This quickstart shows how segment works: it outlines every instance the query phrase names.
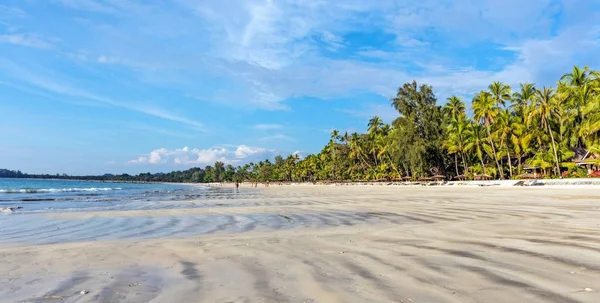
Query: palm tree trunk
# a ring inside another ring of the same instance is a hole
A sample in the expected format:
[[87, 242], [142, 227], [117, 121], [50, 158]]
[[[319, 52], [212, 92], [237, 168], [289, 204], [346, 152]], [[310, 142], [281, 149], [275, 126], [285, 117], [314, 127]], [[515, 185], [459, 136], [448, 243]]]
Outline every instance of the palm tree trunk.
[[387, 153], [385, 153], [388, 158], [388, 159], [390, 162], [390, 164], [394, 170], [398, 175], [400, 178], [401, 176], [401, 174], [394, 163], [393, 162], [389, 154], [389, 153], [385, 152]]
[[463, 174], [465, 174], [466, 175], [468, 171], [467, 162], [465, 157], [465, 153], [463, 153], [465, 152], [461, 153], [463, 164], [463, 170], [464, 168]]
[[362, 161], [374, 172], [375, 172], [375, 171], [371, 165], [364, 159], [361, 149], [359, 147], [358, 152], [359, 156]]
[[498, 169], [498, 171], [500, 174], [500, 178], [503, 179], [504, 179], [503, 171], [498, 161], [494, 143], [493, 142], [489, 128], [489, 126], [486, 127], [486, 128], [488, 135], [488, 139], [492, 148], [493, 155]]
[[508, 145], [508, 142], [505, 141], [507, 154], [508, 158], [509, 170], [510, 177], [512, 180], [513, 175], [512, 168], [510, 149]]
[[549, 122], [547, 122], [547, 127], [551, 137], [553, 150], [555, 159], [556, 169], [557, 174], [560, 176], [561, 172], [560, 171], [559, 162], [558, 160], [556, 148], [553, 134], [551, 130]]
[[454, 155], [455, 157], [455, 167], [457, 176], [459, 175], [458, 166], [458, 160], [456, 152]]
[[487, 174], [486, 171], [485, 165], [483, 161], [483, 157], [480, 158], [480, 159], [484, 175], [485, 174]]

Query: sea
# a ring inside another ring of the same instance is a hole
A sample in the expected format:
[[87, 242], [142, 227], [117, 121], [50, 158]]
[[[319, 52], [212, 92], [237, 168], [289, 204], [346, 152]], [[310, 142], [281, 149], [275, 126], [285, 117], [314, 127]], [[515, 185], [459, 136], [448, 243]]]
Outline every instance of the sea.
[[[0, 209], [6, 213], [28, 213], [51, 212], [80, 211], [130, 210], [176, 208], [184, 206], [180, 201], [232, 198], [236, 196], [232, 188], [218, 188], [204, 186], [180, 184], [129, 183], [90, 181], [32, 179], [14, 179], [0, 178]], [[184, 207], [194, 207], [195, 204], [186, 203]]]

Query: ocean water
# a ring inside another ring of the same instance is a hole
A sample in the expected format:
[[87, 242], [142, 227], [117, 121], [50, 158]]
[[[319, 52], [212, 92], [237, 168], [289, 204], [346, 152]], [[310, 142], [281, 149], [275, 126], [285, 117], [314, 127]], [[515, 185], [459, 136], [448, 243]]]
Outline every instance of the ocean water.
[[[147, 209], [178, 208], [182, 206], [178, 201], [218, 198], [231, 198], [235, 194], [231, 188], [212, 188], [201, 186], [195, 186], [180, 184], [147, 184], [85, 181], [24, 179], [10, 179], [0, 178], [0, 206], [5, 212], [20, 213], [46, 212], [110, 210]], [[192, 207], [200, 205], [187, 203], [186, 207]]]

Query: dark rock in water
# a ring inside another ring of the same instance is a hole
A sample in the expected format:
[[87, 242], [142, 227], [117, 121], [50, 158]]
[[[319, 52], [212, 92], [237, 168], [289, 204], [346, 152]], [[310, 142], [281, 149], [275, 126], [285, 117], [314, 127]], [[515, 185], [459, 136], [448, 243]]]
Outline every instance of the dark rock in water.
[[0, 208], [0, 213], [12, 213], [16, 210], [21, 209], [23, 208], [20, 206], [16, 207], [14, 207]]

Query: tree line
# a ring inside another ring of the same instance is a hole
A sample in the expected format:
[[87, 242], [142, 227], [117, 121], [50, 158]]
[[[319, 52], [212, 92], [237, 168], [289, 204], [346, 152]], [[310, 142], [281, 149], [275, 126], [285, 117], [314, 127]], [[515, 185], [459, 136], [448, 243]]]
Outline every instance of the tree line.
[[[366, 134], [332, 132], [330, 141], [319, 154], [308, 156], [296, 165], [298, 177], [320, 180], [366, 180], [428, 177], [440, 174], [448, 177], [459, 176], [468, 179], [481, 174], [498, 179], [517, 178], [525, 173], [525, 169], [535, 169], [547, 177], [584, 177], [588, 172], [573, 161], [577, 150], [583, 149], [596, 157], [600, 151], [600, 73], [587, 67], [580, 68], [575, 66], [572, 71], [563, 75], [554, 87], [537, 87], [532, 83], [522, 83], [516, 90], [503, 82], [493, 82], [485, 89], [475, 94], [471, 100], [469, 112], [464, 100], [456, 96], [450, 96], [444, 106], [438, 105], [431, 86], [418, 84], [414, 81], [398, 88], [396, 96], [391, 99], [391, 105], [400, 115], [390, 124], [386, 124], [378, 117], [370, 118]], [[596, 167], [599, 163], [597, 158], [587, 161]]]
[[[600, 72], [574, 66], [572, 71], [562, 76], [554, 87], [538, 87], [532, 83], [522, 83], [515, 89], [502, 82], [494, 82], [472, 97], [469, 108], [464, 100], [456, 96], [449, 97], [444, 105], [440, 106], [431, 86], [413, 81], [398, 88], [390, 108], [398, 113], [398, 118], [386, 125], [377, 115], [368, 121], [366, 133], [343, 133], [333, 130], [329, 141], [319, 153], [307, 155], [303, 158], [296, 154], [234, 167], [217, 161], [214, 165], [167, 173], [128, 175], [77, 176], [59, 175], [29, 175], [16, 171], [0, 170], [0, 177], [27, 178], [45, 178], [153, 182], [230, 182], [249, 181], [256, 182], [279, 181], [352, 181], [427, 177], [440, 174], [448, 177], [459, 176], [468, 179], [478, 175], [486, 175], [497, 179], [518, 178], [528, 169], [537, 169], [547, 177], [584, 177], [588, 172], [572, 160], [577, 150], [584, 149], [594, 155], [600, 155]], [[591, 160], [595, 166], [599, 164], [598, 160]]]

